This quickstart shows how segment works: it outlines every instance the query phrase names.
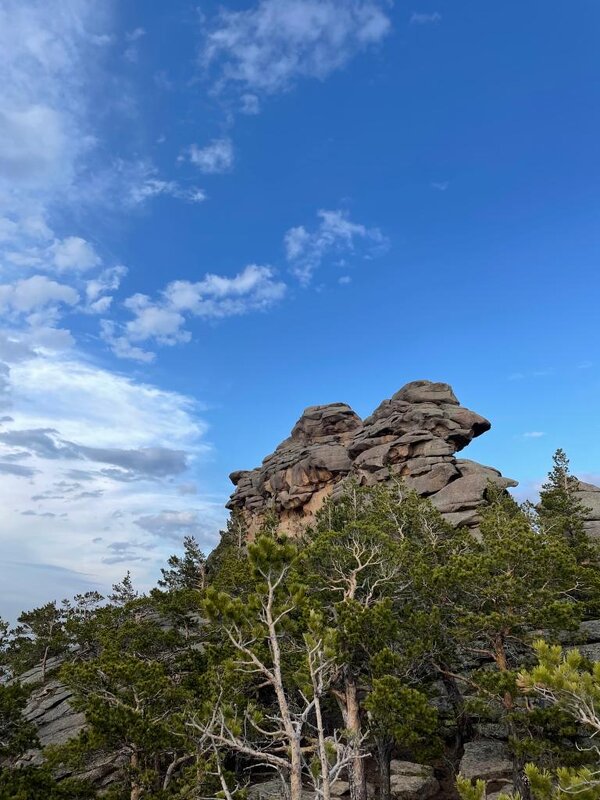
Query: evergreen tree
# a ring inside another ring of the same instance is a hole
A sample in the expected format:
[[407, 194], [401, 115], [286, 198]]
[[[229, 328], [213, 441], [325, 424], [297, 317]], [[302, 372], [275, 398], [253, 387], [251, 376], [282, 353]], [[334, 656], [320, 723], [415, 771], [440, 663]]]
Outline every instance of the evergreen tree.
[[498, 714], [509, 729], [515, 754], [515, 785], [524, 786], [522, 770], [526, 746], [533, 743], [527, 733], [530, 718], [521, 714], [517, 702], [517, 669], [527, 655], [538, 630], [543, 629], [555, 634], [577, 628], [582, 612], [576, 596], [580, 573], [576, 555], [560, 530], [533, 529], [528, 516], [509, 496], [491, 486], [488, 490], [490, 504], [482, 513], [480, 542], [473, 539], [469, 548], [452, 556], [437, 572], [436, 581], [445, 616], [465, 653], [491, 662], [495, 667], [494, 671], [484, 668], [467, 678], [457, 675], [480, 694], [491, 714]]
[[[351, 484], [339, 501], [326, 503], [318, 516], [315, 540], [306, 549], [303, 560], [304, 578], [311, 600], [320, 605], [332, 628], [336, 628], [336, 655], [338, 670], [333, 688], [353, 750], [353, 759], [350, 771], [351, 796], [353, 800], [364, 800], [366, 793], [364, 747], [366, 743], [366, 717], [365, 690], [373, 692], [371, 714], [382, 711], [381, 700], [386, 685], [403, 686], [404, 712], [408, 711], [408, 700], [416, 701], [416, 688], [406, 685], [409, 672], [413, 683], [416, 663], [423, 658], [428, 643], [417, 622], [419, 618], [412, 577], [421, 561], [422, 540], [416, 547], [415, 524], [418, 518], [432, 523], [428, 530], [437, 534], [435, 514], [430, 515], [422, 502], [400, 484], [389, 487], [361, 488]], [[403, 727], [400, 717], [389, 718], [382, 715], [374, 728], [381, 783], [384, 794], [389, 791], [392, 742]], [[384, 665], [390, 680], [377, 684], [386, 676]], [[400, 743], [409, 747], [410, 741]]]
[[184, 539], [184, 552], [183, 557], [172, 555], [168, 560], [169, 569], [161, 569], [162, 578], [158, 582], [159, 586], [168, 591], [174, 591], [183, 589], [192, 590], [204, 590], [206, 582], [206, 558], [195, 538], [187, 535]]
[[255, 762], [270, 765], [282, 778], [282, 795], [294, 800], [301, 799], [303, 779], [310, 780], [323, 798], [329, 799], [331, 785], [338, 779], [349, 758], [348, 748], [335, 736], [327, 737], [324, 728], [321, 700], [327, 689], [333, 663], [330, 652], [333, 633], [323, 626], [316, 614], [304, 619], [303, 589], [289, 578], [298, 551], [295, 543], [276, 541], [273, 536], [262, 534], [248, 548], [249, 562], [256, 579], [255, 590], [242, 599], [209, 587], [205, 606], [207, 614], [229, 642], [229, 657], [221, 661], [214, 674], [215, 695], [202, 714], [195, 714], [191, 721], [198, 734], [200, 746], [211, 749], [219, 763], [221, 751], [238, 754]]
[[424, 693], [408, 686], [401, 679], [390, 674], [373, 680], [371, 689], [364, 702], [364, 706], [368, 713], [370, 734], [375, 739], [377, 760], [379, 765], [380, 783], [379, 796], [380, 800], [391, 800], [390, 762], [394, 746], [400, 745], [414, 753], [421, 755], [430, 755], [432, 751], [431, 741], [435, 739], [438, 728], [437, 714]]
[[18, 618], [18, 625], [9, 632], [9, 640], [5, 650], [5, 659], [10, 668], [12, 674], [18, 675], [31, 668], [39, 665], [41, 669], [41, 680], [46, 681], [48, 660], [53, 657], [65, 654], [68, 649], [68, 638], [65, 631], [63, 611], [57, 606], [56, 602], [50, 602], [30, 611], [23, 612]]
[[537, 513], [540, 526], [545, 530], [562, 534], [583, 557], [589, 556], [589, 543], [585, 534], [584, 523], [586, 508], [576, 495], [579, 490], [579, 480], [570, 473], [569, 461], [563, 449], [558, 449], [553, 456], [553, 467], [541, 489], [539, 502], [537, 506]]
[[128, 570], [122, 581], [112, 586], [112, 592], [109, 596], [109, 600], [115, 605], [120, 606], [124, 606], [134, 600], [139, 596], [137, 591], [134, 588], [130, 571]]
[[[167, 790], [194, 756], [193, 747], [185, 734], [183, 711], [193, 694], [196, 677], [190, 678], [182, 665], [189, 656], [181, 631], [165, 625], [147, 598], [137, 598], [126, 603], [98, 608], [92, 615], [83, 617], [73, 629], [86, 643], [86, 656], [63, 665], [59, 678], [73, 693], [73, 706], [85, 713], [87, 726], [77, 739], [55, 750], [54, 763], [79, 764], [89, 756], [109, 749], [127, 760], [125, 773], [128, 797], [132, 800]], [[127, 585], [124, 592], [118, 591], [120, 599], [132, 593]]]

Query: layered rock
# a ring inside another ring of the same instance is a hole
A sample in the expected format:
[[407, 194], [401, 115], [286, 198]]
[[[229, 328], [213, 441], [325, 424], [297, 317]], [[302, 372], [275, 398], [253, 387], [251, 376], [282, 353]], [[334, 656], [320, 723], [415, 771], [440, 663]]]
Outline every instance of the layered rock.
[[290, 434], [257, 469], [233, 472], [230, 477], [236, 488], [227, 507], [243, 512], [251, 532], [258, 527], [266, 514], [272, 510], [280, 517], [283, 527], [292, 532], [308, 524], [327, 496], [341, 491], [345, 479], [352, 477], [361, 485], [371, 486], [398, 477], [420, 494], [431, 498], [434, 505], [454, 524], [478, 525], [478, 510], [485, 500], [485, 490], [490, 480], [503, 488], [517, 485], [515, 481], [503, 477], [497, 470], [454, 457], [458, 452], [491, 427], [487, 419], [461, 406], [448, 384], [416, 381], [406, 385], [383, 403], [364, 421], [345, 403], [307, 407]]
[[581, 502], [585, 509], [584, 513], [585, 519], [584, 525], [587, 535], [593, 540], [600, 539], [600, 488], [594, 485], [580, 481], [577, 496]]

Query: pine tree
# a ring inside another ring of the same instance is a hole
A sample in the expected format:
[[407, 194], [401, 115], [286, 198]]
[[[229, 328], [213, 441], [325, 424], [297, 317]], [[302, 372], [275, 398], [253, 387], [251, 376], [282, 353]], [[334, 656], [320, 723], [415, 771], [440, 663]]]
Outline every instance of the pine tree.
[[[354, 754], [350, 774], [351, 800], [363, 800], [366, 796], [366, 781], [364, 749], [366, 742], [366, 718], [365, 692], [378, 690], [372, 697], [373, 708], [381, 711], [380, 699], [386, 685], [403, 686], [403, 700], [416, 700], [415, 689], [406, 685], [407, 677], [428, 648], [427, 636], [420, 629], [421, 618], [414, 602], [414, 576], [421, 561], [420, 551], [424, 543], [417, 534], [417, 519], [423, 524], [419, 533], [437, 539], [438, 532], [436, 513], [399, 483], [389, 487], [361, 488], [350, 484], [341, 499], [326, 504], [318, 516], [316, 539], [306, 548], [303, 559], [304, 578], [310, 600], [319, 604], [337, 632], [336, 641], [338, 672], [333, 692], [339, 706]], [[382, 717], [375, 738], [383, 793], [389, 790], [390, 777], [391, 743], [401, 730], [401, 718], [395, 717], [394, 730], [387, 728]], [[376, 683], [386, 676], [381, 667], [385, 662], [390, 680], [386, 683]]]
[[375, 740], [377, 759], [379, 765], [380, 781], [379, 800], [391, 800], [390, 772], [390, 762], [394, 746], [399, 744], [415, 753], [432, 753], [431, 741], [435, 739], [438, 727], [437, 713], [423, 692], [407, 686], [401, 679], [389, 674], [373, 680], [371, 689], [363, 704], [368, 713], [370, 733]]
[[[145, 598], [137, 598], [125, 604], [99, 608], [92, 618], [84, 619], [79, 630], [83, 632], [87, 647], [86, 657], [63, 665], [59, 678], [73, 693], [73, 706], [85, 713], [87, 726], [79, 737], [53, 752], [54, 763], [77, 764], [80, 758], [110, 749], [127, 759], [127, 791], [131, 800], [167, 789], [184, 765], [194, 758], [193, 746], [186, 737], [183, 722], [183, 709], [193, 695], [184, 676], [180, 670], [179, 653], [184, 652], [184, 639], [177, 630], [165, 627]], [[117, 592], [120, 598], [131, 594], [130, 587], [126, 587], [125, 592]]]
[[491, 712], [499, 715], [509, 728], [515, 753], [515, 785], [524, 786], [522, 770], [524, 741], [528, 722], [527, 716], [520, 716], [516, 701], [518, 693], [516, 670], [529, 652], [537, 631], [544, 628], [550, 635], [576, 629], [582, 613], [577, 594], [581, 572], [575, 552], [560, 530], [533, 529], [527, 514], [508, 496], [491, 486], [487, 489], [490, 503], [482, 513], [480, 542], [473, 539], [469, 548], [453, 556], [437, 571], [436, 580], [445, 617], [451, 625], [451, 632], [466, 653], [492, 663], [496, 670], [483, 669], [467, 678], [456, 676], [477, 690]]
[[137, 591], [134, 588], [130, 572], [129, 569], [120, 583], [113, 584], [112, 588], [112, 592], [109, 596], [109, 600], [115, 605], [120, 606], [124, 606], [134, 600], [139, 596]]
[[585, 534], [584, 522], [587, 509], [578, 498], [579, 480], [570, 473], [569, 461], [563, 449], [558, 449], [553, 456], [553, 467], [541, 489], [539, 502], [537, 506], [538, 519], [541, 527], [545, 530], [563, 535], [582, 557], [589, 557], [589, 543]]
[[18, 625], [9, 632], [9, 640], [5, 650], [5, 659], [13, 675], [18, 675], [35, 666], [41, 666], [41, 678], [44, 683], [47, 676], [47, 666], [50, 658], [65, 654], [68, 649], [68, 640], [64, 624], [65, 620], [63, 611], [57, 606], [56, 602], [49, 602], [42, 606], [22, 613], [18, 618]]
[[[200, 746], [210, 750], [219, 764], [221, 752], [235, 753], [276, 770], [282, 779], [282, 794], [293, 800], [300, 800], [304, 778], [313, 783], [323, 798], [328, 799], [331, 785], [339, 778], [350, 757], [349, 751], [337, 735], [327, 736], [324, 727], [321, 700], [328, 688], [333, 661], [330, 651], [333, 634], [315, 613], [309, 614], [303, 603], [303, 587], [296, 582], [292, 570], [297, 554], [297, 544], [278, 540], [272, 535], [262, 534], [248, 548], [249, 564], [255, 576], [255, 590], [241, 598], [208, 587], [205, 612], [228, 642], [228, 650], [222, 646], [213, 676], [215, 694], [202, 713], [193, 716], [190, 723], [195, 728]], [[224, 794], [230, 790], [223, 784]]]
[[169, 569], [161, 568], [162, 579], [158, 580], [158, 585], [167, 591], [188, 590], [204, 590], [206, 582], [206, 558], [195, 538], [191, 536], [186, 536], [183, 541], [184, 547], [183, 557], [172, 555], [168, 560]]

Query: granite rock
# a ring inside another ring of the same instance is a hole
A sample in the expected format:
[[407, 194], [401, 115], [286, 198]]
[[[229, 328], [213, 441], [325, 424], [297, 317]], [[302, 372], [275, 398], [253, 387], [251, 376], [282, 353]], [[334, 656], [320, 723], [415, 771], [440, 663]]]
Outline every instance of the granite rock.
[[515, 481], [505, 478], [496, 470], [454, 456], [475, 438], [491, 428], [487, 419], [461, 406], [449, 384], [414, 380], [380, 404], [373, 414], [363, 420], [345, 403], [311, 406], [305, 410], [287, 438], [256, 469], [235, 471], [230, 477], [236, 488], [228, 505], [229, 509], [242, 511], [252, 535], [268, 512], [273, 511], [279, 516], [283, 528], [292, 533], [310, 524], [325, 498], [340, 491], [346, 479], [353, 478], [361, 485], [369, 486], [399, 478], [422, 496], [427, 496], [452, 524], [475, 528], [478, 523], [478, 510], [484, 502], [487, 484], [491, 481], [503, 488], [516, 485]]

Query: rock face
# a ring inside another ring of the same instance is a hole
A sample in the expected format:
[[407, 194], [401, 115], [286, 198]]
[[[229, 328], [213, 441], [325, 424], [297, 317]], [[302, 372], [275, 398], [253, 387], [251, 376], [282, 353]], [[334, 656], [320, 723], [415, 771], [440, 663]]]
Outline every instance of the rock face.
[[433, 769], [428, 766], [409, 762], [393, 760], [390, 765], [391, 773], [391, 792], [393, 800], [426, 800], [433, 797], [438, 793], [440, 786], [434, 775]]
[[579, 484], [578, 498], [586, 509], [585, 515], [586, 519], [584, 524], [587, 535], [593, 540], [600, 539], [600, 488], [591, 484], [585, 483], [580, 481]]
[[477, 525], [479, 508], [484, 501], [485, 488], [489, 479], [503, 488], [517, 485], [515, 481], [502, 477], [498, 471], [472, 462], [455, 458], [455, 454], [491, 427], [488, 420], [461, 406], [448, 384], [416, 381], [406, 385], [383, 403], [364, 421], [345, 403], [307, 407], [290, 434], [257, 469], [233, 472], [230, 477], [236, 487], [227, 508], [243, 512], [252, 534], [260, 524], [265, 514], [273, 510], [280, 518], [283, 527], [292, 533], [308, 524], [325, 499], [333, 492], [341, 491], [342, 480], [351, 476], [361, 485], [370, 486], [397, 476], [421, 495], [430, 497], [434, 505], [454, 524]]
[[469, 779], [480, 779], [490, 782], [508, 782], [512, 773], [512, 763], [507, 746], [504, 742], [486, 739], [480, 739], [465, 744], [463, 757], [460, 763], [460, 774]]

